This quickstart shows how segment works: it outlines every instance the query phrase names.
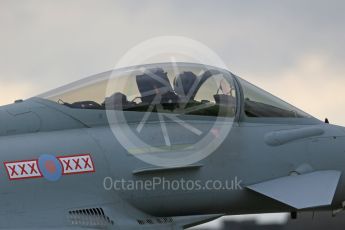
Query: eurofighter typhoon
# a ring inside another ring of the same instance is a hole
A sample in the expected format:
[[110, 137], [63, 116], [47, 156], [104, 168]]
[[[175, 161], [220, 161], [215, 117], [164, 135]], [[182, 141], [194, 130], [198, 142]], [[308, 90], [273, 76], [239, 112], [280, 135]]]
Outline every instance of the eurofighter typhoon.
[[169, 229], [186, 229], [228, 215], [289, 212], [295, 215], [300, 211], [328, 210], [335, 214], [343, 210], [345, 203], [345, 180], [342, 176], [345, 169], [345, 129], [319, 120], [225, 70], [206, 65], [186, 63], [160, 63], [123, 68], [95, 75], [26, 100], [18, 100], [13, 104], [0, 107], [0, 213], [0, 229], [46, 229], [63, 230], [94, 229], [125, 230], [148, 229], [152, 230]]

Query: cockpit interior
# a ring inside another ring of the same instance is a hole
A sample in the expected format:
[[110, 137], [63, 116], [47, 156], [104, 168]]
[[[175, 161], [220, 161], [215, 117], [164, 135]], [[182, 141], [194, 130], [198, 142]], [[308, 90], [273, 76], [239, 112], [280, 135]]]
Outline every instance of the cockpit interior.
[[125, 111], [175, 113], [189, 115], [214, 116], [234, 117], [239, 108], [243, 108], [243, 116], [260, 118], [265, 117], [298, 118], [309, 117], [309, 115], [274, 96], [225, 70], [197, 64], [157, 64], [128, 68], [107, 72], [60, 88], [41, 95], [42, 97], [73, 109], [86, 110], [116, 110]]

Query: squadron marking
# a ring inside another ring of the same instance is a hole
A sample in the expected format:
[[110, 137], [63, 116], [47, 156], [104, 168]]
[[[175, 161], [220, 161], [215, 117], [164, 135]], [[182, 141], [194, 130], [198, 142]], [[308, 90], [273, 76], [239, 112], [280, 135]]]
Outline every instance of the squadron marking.
[[16, 180], [37, 178], [41, 178], [43, 177], [50, 181], [54, 181], [58, 180], [61, 176], [66, 175], [80, 174], [87, 173], [91, 173], [95, 172], [94, 164], [92, 158], [90, 154], [81, 154], [79, 155], [61, 156], [57, 157], [50, 155], [42, 155], [39, 159], [18, 161], [4, 162], [5, 168], [8, 175], [9, 180]]
[[29, 160], [25, 161], [19, 161], [9, 162], [5, 162], [5, 167], [10, 180], [26, 179], [33, 178], [38, 178], [42, 177], [42, 175], [38, 167], [38, 161], [36, 160]]
[[79, 174], [84, 173], [95, 172], [95, 170], [93, 162], [91, 157], [88, 153], [84, 155], [80, 155], [64, 157], [58, 157], [63, 167], [63, 175], [74, 174]]

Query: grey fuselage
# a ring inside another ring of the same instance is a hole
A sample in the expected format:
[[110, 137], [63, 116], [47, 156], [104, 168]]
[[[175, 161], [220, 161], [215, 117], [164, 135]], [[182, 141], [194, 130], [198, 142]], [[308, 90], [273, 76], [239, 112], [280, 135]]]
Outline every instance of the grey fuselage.
[[[310, 170], [337, 170], [345, 173], [345, 128], [322, 123], [314, 118], [303, 119], [243, 119], [239, 116], [234, 121], [232, 130], [221, 145], [215, 152], [192, 167], [185, 167], [169, 169], [160, 169], [142, 161], [127, 152], [117, 140], [108, 125], [105, 110], [86, 110], [81, 113], [74, 109], [39, 98], [33, 98], [22, 102], [0, 107], [0, 157], [2, 164], [0, 175], [0, 228], [47, 226], [71, 226], [67, 217], [70, 210], [98, 207], [113, 207], [114, 215], [131, 216], [135, 219], [135, 213], [144, 213], [151, 216], [177, 216], [207, 214], [240, 214], [295, 211], [291, 207], [252, 191], [246, 190], [245, 186]], [[4, 162], [37, 159], [44, 154], [50, 154], [56, 156], [66, 156], [87, 153], [92, 156], [95, 169], [94, 173], [67, 175], [54, 182], [41, 178], [18, 180], [10, 180], [4, 167]], [[108, 190], [104, 188], [104, 180], [109, 177], [115, 180], [151, 180], [154, 176], [170, 180], [214, 180], [227, 181], [237, 179], [241, 181], [243, 189], [223, 190], [164, 190], [159, 188], [150, 191], [140, 190]], [[322, 134], [303, 138], [289, 139], [282, 143], [271, 144], [266, 135], [275, 131], [309, 128], [323, 129]], [[345, 199], [345, 182], [342, 176], [332, 206], [326, 209], [337, 209]]]

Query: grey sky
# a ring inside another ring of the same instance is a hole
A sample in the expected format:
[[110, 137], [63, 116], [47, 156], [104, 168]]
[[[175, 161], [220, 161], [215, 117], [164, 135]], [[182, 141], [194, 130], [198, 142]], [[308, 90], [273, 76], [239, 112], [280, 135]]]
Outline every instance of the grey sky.
[[345, 83], [343, 62], [345, 58], [345, 46], [343, 42], [345, 38], [345, 2], [316, 0], [312, 1], [291, 0], [287, 1], [267, 1], [263, 0], [249, 1], [202, 0], [194, 1], [179, 0], [167, 1], [102, 0], [98, 1], [80, 0], [62, 0], [58, 1], [44, 0], [9, 1], [0, 0], [0, 89], [2, 93], [1, 103], [8, 103], [17, 98], [28, 97], [81, 78], [113, 68], [119, 59], [126, 51], [142, 41], [156, 36], [167, 35], [185, 36], [202, 42], [217, 52], [233, 72], [253, 82], [321, 118], [327, 116], [337, 122], [345, 124], [345, 103], [341, 86]]

